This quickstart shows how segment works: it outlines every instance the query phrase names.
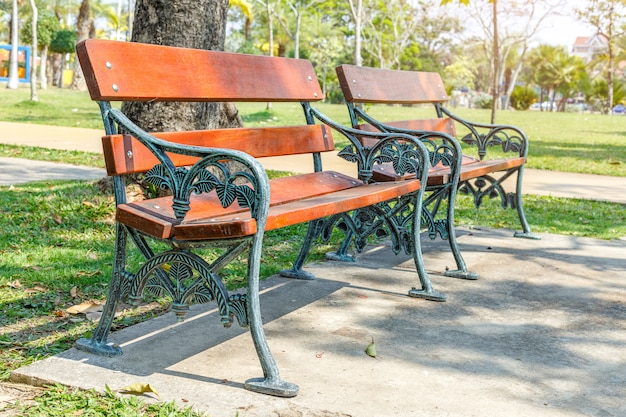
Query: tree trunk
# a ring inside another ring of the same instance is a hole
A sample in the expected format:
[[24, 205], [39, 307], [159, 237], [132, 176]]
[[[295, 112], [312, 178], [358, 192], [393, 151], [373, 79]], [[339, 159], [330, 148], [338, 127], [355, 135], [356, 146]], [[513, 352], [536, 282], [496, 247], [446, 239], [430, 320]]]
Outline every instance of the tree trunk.
[[[136, 0], [135, 15], [131, 42], [135, 42], [211, 50], [224, 50], [224, 45], [228, 0]], [[122, 109], [129, 118], [147, 131], [173, 131], [197, 129], [208, 129], [241, 126], [242, 122], [233, 103], [124, 103]], [[176, 82], [176, 74], [172, 74], [171, 78], [163, 82]]]
[[[76, 38], [77, 43], [89, 38], [90, 32], [93, 26], [90, 16], [90, 5], [89, 0], [82, 0], [77, 19], [76, 30]], [[74, 64], [73, 75], [71, 87], [73, 89], [82, 91], [86, 90], [86, 86], [82, 70], [79, 63], [78, 59], [75, 59]]]
[[349, 3], [352, 15], [354, 20], [355, 26], [355, 42], [354, 61], [354, 65], [358, 66], [362, 66], [363, 62], [361, 50], [362, 48], [362, 41], [361, 37], [363, 18], [363, 0], [356, 0], [356, 4], [351, 0]]
[[31, 95], [30, 97], [31, 101], [38, 101], [37, 86], [37, 63], [38, 43], [37, 32], [38, 14], [38, 10], [34, 0], [30, 0], [30, 3], [32, 11], [32, 54], [30, 79]]
[[42, 50], [41, 54], [39, 72], [40, 87], [42, 90], [46, 90], [48, 80], [47, 73], [48, 49], [49, 51], [48, 45], [45, 45]]
[[492, 102], [491, 117], [490, 122], [495, 125], [496, 119], [496, 110], [498, 105], [499, 93], [499, 87], [498, 83], [500, 67], [499, 56], [498, 30], [497, 15], [497, 0], [493, 0], [493, 64], [492, 97]]
[[18, 65], [18, 9], [17, 0], [13, 0], [12, 4], [11, 25], [11, 46], [9, 64], [9, 77], [6, 88], [11, 89], [17, 89], [19, 84]]

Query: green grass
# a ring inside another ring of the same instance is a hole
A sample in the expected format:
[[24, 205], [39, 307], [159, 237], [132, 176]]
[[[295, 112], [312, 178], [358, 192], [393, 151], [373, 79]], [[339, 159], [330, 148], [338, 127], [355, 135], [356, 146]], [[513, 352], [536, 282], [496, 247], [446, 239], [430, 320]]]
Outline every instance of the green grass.
[[97, 393], [93, 390], [85, 391], [70, 389], [56, 384], [48, 389], [33, 402], [15, 407], [20, 414], [32, 417], [64, 417], [74, 415], [89, 417], [108, 417], [112, 416], [123, 417], [149, 416], [188, 417], [205, 416], [206, 414], [193, 411], [191, 407], [179, 407], [174, 402], [158, 403], [148, 403], [136, 397], [120, 397], [113, 391], [107, 387], [104, 394]]
[[[536, 169], [618, 176], [626, 176], [626, 117], [595, 114], [557, 113], [526, 111], [500, 111], [497, 115], [497, 123], [516, 125], [525, 131], [530, 141], [530, 149], [527, 167]], [[102, 122], [97, 105], [89, 99], [88, 93], [52, 88], [40, 92], [40, 102], [34, 103], [29, 102], [29, 89], [23, 86], [17, 90], [8, 90], [0, 84], [0, 120], [4, 121], [102, 129]], [[268, 126], [291, 125], [304, 123], [300, 103], [274, 103], [268, 111], [266, 103], [238, 103], [238, 107], [246, 126]], [[433, 117], [432, 109], [428, 107], [384, 106], [371, 106], [371, 113], [381, 120], [399, 120], [415, 118]], [[349, 120], [345, 106], [317, 103], [314, 105], [337, 122], [347, 124]], [[466, 119], [481, 122], [489, 122], [490, 111], [486, 110], [457, 108], [458, 114]], [[348, 142], [336, 133], [335, 139], [340, 147]], [[22, 152], [22, 157], [31, 157], [29, 149]], [[46, 158], [40, 153], [32, 155], [33, 159]], [[6, 149], [0, 153], [10, 152], [14, 149]], [[87, 156], [87, 165], [92, 156]]]

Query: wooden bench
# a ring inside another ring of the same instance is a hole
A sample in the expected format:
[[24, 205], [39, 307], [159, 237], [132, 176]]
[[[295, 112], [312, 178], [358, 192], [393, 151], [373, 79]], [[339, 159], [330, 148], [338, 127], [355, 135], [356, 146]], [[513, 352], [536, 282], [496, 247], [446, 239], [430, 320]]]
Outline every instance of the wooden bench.
[[[369, 131], [398, 132], [419, 136], [429, 132], [440, 132], [451, 137], [457, 137], [457, 125], [469, 132], [459, 139], [466, 144], [458, 164], [451, 169], [458, 172], [450, 174], [449, 168], [432, 159], [426, 190], [435, 193], [445, 184], [457, 184], [449, 189], [447, 218], [443, 220], [447, 225], [448, 236], [458, 269], [446, 275], [472, 279], [478, 276], [466, 270], [465, 263], [458, 249], [454, 232], [454, 215], [455, 187], [461, 192], [472, 196], [476, 208], [480, 207], [484, 198], [499, 198], [503, 208], [511, 208], [517, 211], [522, 231], [514, 233], [516, 237], [539, 239], [531, 230], [524, 213], [522, 201], [522, 183], [524, 166], [528, 152], [528, 140], [524, 132], [515, 126], [474, 123], [458, 117], [443, 105], [449, 100], [441, 77], [437, 73], [391, 70], [350, 65], [339, 65], [336, 70], [347, 105], [353, 127]], [[378, 120], [369, 114], [364, 105], [369, 103], [405, 105], [432, 104], [435, 110], [433, 118], [395, 121]], [[407, 177], [394, 173], [389, 164], [380, 164], [374, 167], [374, 180], [386, 182], [400, 180]], [[426, 199], [423, 209], [424, 213], [436, 216], [439, 200], [430, 201]], [[510, 178], [515, 178], [515, 192], [506, 192], [503, 183]], [[503, 155], [495, 158], [486, 158], [488, 151], [496, 146]], [[375, 146], [375, 140], [363, 136], [361, 143], [366, 146]], [[430, 232], [431, 239], [437, 234]]]
[[[190, 303], [216, 301], [223, 325], [230, 326], [236, 316], [241, 326], [249, 326], [264, 376], [246, 381], [245, 387], [253, 391], [285, 397], [297, 395], [298, 386], [282, 380], [266, 340], [261, 321], [258, 284], [264, 232], [297, 224], [310, 222], [297, 264], [290, 271], [296, 276], [302, 273], [301, 264], [315, 238], [328, 236], [335, 226], [350, 232], [360, 249], [370, 235], [389, 235], [414, 256], [420, 287], [409, 290], [410, 296], [442, 301], [446, 296], [433, 289], [423, 264], [419, 239], [419, 222], [428, 167], [428, 151], [421, 141], [405, 134], [369, 133], [337, 125], [312, 108], [309, 102], [321, 99], [322, 93], [310, 61], [100, 40], [88, 40], [77, 45], [77, 52], [92, 99], [100, 105], [106, 133], [102, 144], [108, 172], [113, 179], [116, 201], [116, 248], [112, 278], [103, 315], [91, 338], [77, 341], [77, 348], [97, 354], [111, 356], [122, 354], [120, 347], [106, 342], [118, 303], [122, 299], [138, 300], [145, 290], [167, 294], [172, 298], [172, 310], [182, 317]], [[284, 102], [301, 102], [305, 112], [301, 126], [223, 129], [175, 132], [145, 132], [112, 105], [111, 101]], [[351, 155], [355, 165], [355, 177], [322, 170], [320, 153], [334, 150], [334, 143], [329, 125], [355, 143], [364, 135], [375, 139], [377, 144], [367, 151]], [[311, 172], [270, 180], [257, 158], [311, 154]], [[225, 266], [247, 250], [247, 292], [230, 295], [218, 275]], [[137, 201], [128, 201], [125, 176], [145, 172], [145, 180], [161, 189], [169, 189], [172, 195]], [[406, 181], [370, 183], [373, 161], [385, 157], [397, 159], [397, 175], [412, 174]], [[146, 259], [138, 269], [131, 271], [126, 261], [129, 252], [136, 250]], [[211, 262], [200, 256], [196, 248], [223, 248], [222, 254]], [[325, 122], [315, 124], [315, 117]]]

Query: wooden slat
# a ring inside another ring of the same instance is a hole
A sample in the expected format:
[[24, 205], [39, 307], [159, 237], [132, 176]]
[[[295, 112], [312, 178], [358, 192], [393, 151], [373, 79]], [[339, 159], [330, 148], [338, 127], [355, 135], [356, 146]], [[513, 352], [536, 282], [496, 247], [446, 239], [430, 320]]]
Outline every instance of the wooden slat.
[[323, 98], [321, 89], [310, 61], [294, 59], [239, 54], [115, 41], [91, 39], [79, 43], [76, 49], [92, 100], [111, 101], [274, 101], [317, 101]]
[[[401, 182], [368, 184], [323, 195], [272, 206], [269, 211], [265, 230], [272, 230], [321, 218], [387, 201], [419, 190], [420, 186], [419, 180], [410, 180]], [[205, 239], [243, 236], [254, 233], [253, 220], [249, 218], [248, 212], [236, 216], [232, 215], [218, 217], [212, 220], [216, 222], [204, 222], [200, 224], [185, 223], [175, 227], [175, 234], [178, 239], [185, 240]], [[224, 236], [226, 229], [229, 234]]]
[[347, 102], [358, 103], [389, 103], [408, 104], [445, 102], [449, 99], [440, 75], [433, 72], [424, 72], [391, 70], [367, 67], [362, 67], [344, 64], [337, 67], [336, 70], [342, 91]]
[[[338, 173], [328, 171], [274, 179], [270, 183], [270, 206], [288, 203], [300, 199], [309, 198], [362, 185], [363, 183], [348, 176]], [[172, 197], [162, 197], [118, 206], [117, 215], [117, 220], [129, 226], [136, 228], [156, 237], [163, 238], [173, 237], [173, 226], [177, 223], [172, 208]], [[214, 192], [191, 196], [191, 208], [185, 219], [185, 223], [204, 221], [217, 215], [234, 215], [244, 212], [248, 213], [248, 209], [240, 207], [236, 202], [227, 208], [223, 208]]]
[[[258, 128], [223, 129], [196, 131], [155, 133], [154, 136], [172, 142], [195, 146], [232, 149], [245, 152], [256, 158], [332, 151], [334, 147], [331, 131], [325, 125], [303, 125], [297, 126]], [[147, 171], [159, 162], [149, 150], [134, 138], [128, 135], [112, 135], [103, 137], [102, 142], [108, 175], [120, 175]], [[184, 155], [168, 154], [176, 166], [193, 165], [199, 158]]]
[[514, 168], [521, 167], [526, 161], [524, 157], [518, 157], [514, 158], [505, 158], [480, 161], [462, 166], [460, 174], [460, 181], [464, 181], [482, 176], [493, 172], [504, 171]]
[[[420, 190], [419, 180], [412, 180], [390, 183], [380, 183], [365, 185], [359, 181], [339, 173], [323, 172], [282, 178], [271, 181], [271, 206], [265, 230], [271, 230], [367, 206]], [[192, 208], [183, 223], [177, 224], [171, 209], [171, 198], [167, 197], [118, 206], [117, 221], [159, 238], [168, 238], [175, 237], [181, 240], [198, 240], [231, 238], [251, 235], [256, 232], [256, 221], [251, 218], [248, 210], [240, 208], [236, 203], [224, 210], [213, 193], [193, 197]]]

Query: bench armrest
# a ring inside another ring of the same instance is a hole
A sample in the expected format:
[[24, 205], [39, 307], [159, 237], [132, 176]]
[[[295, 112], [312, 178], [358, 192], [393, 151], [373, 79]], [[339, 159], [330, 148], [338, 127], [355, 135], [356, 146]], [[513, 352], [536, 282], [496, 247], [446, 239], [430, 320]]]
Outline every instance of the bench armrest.
[[472, 122], [464, 119], [454, 114], [444, 107], [439, 104], [437, 107], [437, 111], [442, 113], [464, 126], [470, 131], [470, 132], [460, 139], [465, 143], [477, 147], [479, 159], [483, 160], [487, 153], [488, 148], [494, 146], [501, 146], [502, 151], [506, 153], [513, 152], [519, 156], [526, 158], [528, 153], [528, 139], [524, 132], [516, 126], [510, 125], [489, 124]]
[[[415, 173], [416, 177], [426, 184], [430, 163], [430, 154], [423, 142], [410, 134], [382, 132], [370, 132], [349, 127], [339, 124], [326, 116], [318, 110], [306, 105], [309, 103], [303, 103], [308, 117], [314, 118], [327, 125], [341, 134], [349, 140], [351, 144], [347, 146], [337, 154], [347, 161], [357, 163], [359, 179], [365, 182], [371, 182], [374, 164], [391, 162], [396, 174], [402, 176], [407, 173]], [[373, 138], [378, 141], [376, 145], [372, 147], [363, 146], [358, 138], [366, 137]]]
[[[106, 114], [107, 118], [112, 121], [143, 144], [160, 162], [146, 173], [145, 180], [161, 189], [170, 189], [173, 195], [173, 209], [178, 221], [182, 221], [190, 208], [190, 198], [192, 193], [199, 194], [215, 190], [224, 209], [237, 201], [241, 207], [250, 209], [252, 217], [264, 223], [269, 207], [269, 180], [264, 168], [255, 158], [245, 152], [224, 148], [211, 148], [187, 145], [167, 141], [149, 134], [134, 123], [118, 109], [110, 109]], [[176, 167], [167, 153], [187, 155], [200, 158], [194, 165], [187, 167]], [[232, 171], [232, 166], [229, 162], [236, 163], [237, 171]], [[258, 228], [263, 231], [264, 224]]]

